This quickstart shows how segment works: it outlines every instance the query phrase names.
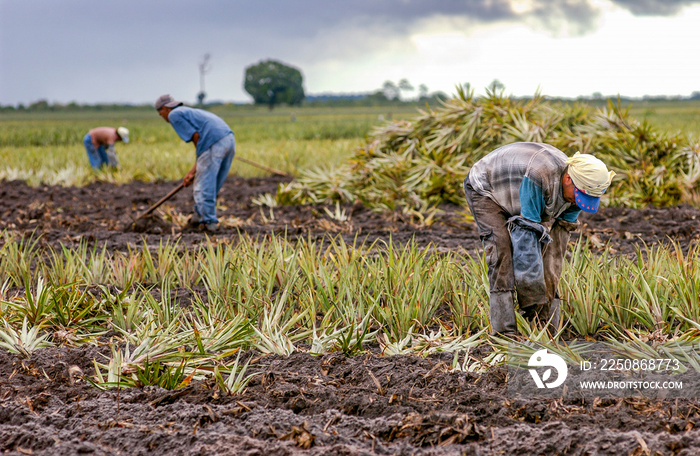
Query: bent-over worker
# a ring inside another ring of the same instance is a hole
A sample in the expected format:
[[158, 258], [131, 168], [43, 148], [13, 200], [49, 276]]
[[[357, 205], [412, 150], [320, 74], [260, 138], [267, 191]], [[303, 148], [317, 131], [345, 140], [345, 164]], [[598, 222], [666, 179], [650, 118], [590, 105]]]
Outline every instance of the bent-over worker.
[[91, 167], [95, 169], [99, 169], [104, 166], [108, 166], [114, 168], [118, 168], [119, 164], [114, 145], [118, 141], [129, 142], [129, 130], [121, 126], [117, 128], [107, 127], [98, 127], [91, 130], [85, 136], [83, 141]]
[[235, 142], [234, 135], [231, 129], [221, 118], [207, 111], [183, 106], [182, 102], [177, 101], [171, 96], [166, 94], [157, 99], [155, 106], [160, 116], [171, 125], [181, 139], [186, 142], [192, 142], [196, 150], [196, 161], [192, 168], [184, 177], [183, 181], [186, 186], [193, 185], [194, 212], [190, 221], [191, 225], [198, 226], [207, 231], [216, 231], [218, 227], [218, 220], [216, 214], [216, 198], [228, 175], [235, 152]]
[[[514, 292], [523, 316], [549, 324], [554, 329], [558, 328], [560, 301], [557, 288], [570, 235], [578, 226], [577, 217], [581, 211], [596, 212], [602, 195], [608, 188], [615, 173], [608, 170], [605, 164], [593, 155], [577, 153], [571, 157], [549, 144], [521, 142], [503, 146], [486, 155], [472, 166], [464, 182], [464, 191], [482, 242], [488, 267], [491, 334], [515, 334], [517, 329], [514, 307]], [[549, 231], [542, 223], [554, 221]]]

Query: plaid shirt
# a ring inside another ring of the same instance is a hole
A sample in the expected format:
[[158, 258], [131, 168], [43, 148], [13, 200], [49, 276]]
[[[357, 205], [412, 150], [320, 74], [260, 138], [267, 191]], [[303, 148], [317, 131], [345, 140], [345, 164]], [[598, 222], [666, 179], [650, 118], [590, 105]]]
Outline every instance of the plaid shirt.
[[539, 143], [513, 143], [499, 148], [490, 153], [473, 165], [469, 173], [469, 182], [477, 193], [488, 197], [498, 204], [507, 213], [512, 216], [519, 215], [538, 223], [558, 218], [574, 223], [581, 210], [564, 199], [561, 180], [565, 169], [567, 156], [562, 152], [551, 145]]

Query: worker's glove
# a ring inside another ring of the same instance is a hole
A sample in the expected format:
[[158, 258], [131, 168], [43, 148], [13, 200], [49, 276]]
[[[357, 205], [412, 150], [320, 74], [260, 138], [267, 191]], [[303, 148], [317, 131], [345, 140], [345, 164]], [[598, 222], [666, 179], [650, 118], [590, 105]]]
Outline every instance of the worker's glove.
[[108, 166], [115, 168], [119, 168], [119, 163], [114, 145], [111, 145], [107, 148], [106, 153], [108, 160]]
[[528, 314], [547, 304], [542, 253], [543, 245], [549, 243], [551, 239], [546, 229], [543, 225], [528, 220], [520, 216], [516, 216], [508, 219], [508, 227], [510, 231], [513, 251], [513, 267], [516, 291], [520, 308]]
[[568, 222], [564, 220], [558, 219], [554, 222], [552, 230], [553, 228], [558, 227], [563, 230], [564, 230], [569, 233], [579, 228], [580, 222], [576, 221], [577, 222]]

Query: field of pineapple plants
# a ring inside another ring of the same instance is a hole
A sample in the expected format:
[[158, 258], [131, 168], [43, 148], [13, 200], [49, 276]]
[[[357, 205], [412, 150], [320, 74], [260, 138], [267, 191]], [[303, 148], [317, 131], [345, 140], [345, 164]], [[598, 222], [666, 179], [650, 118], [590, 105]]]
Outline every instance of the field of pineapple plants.
[[[87, 114], [33, 115], [18, 113], [0, 118], [0, 323], [0, 451], [4, 454], [610, 454], [695, 454], [700, 447], [700, 400], [640, 397], [604, 398], [519, 396], [508, 393], [509, 369], [544, 347], [574, 363], [583, 360], [586, 342], [604, 344], [635, 360], [669, 358], [682, 365], [686, 381], [700, 380], [700, 257], [696, 181], [700, 176], [700, 151], [686, 111], [676, 125], [666, 113], [655, 119], [655, 106], [628, 109], [614, 101], [604, 107], [552, 102], [542, 97], [518, 101], [493, 92], [477, 99], [466, 89], [439, 107], [393, 112], [389, 123], [386, 109], [307, 110], [266, 112], [218, 109], [237, 135], [237, 154], [294, 174], [294, 178], [269, 177], [238, 162], [217, 200], [222, 229], [211, 237], [185, 226], [191, 207], [191, 193], [183, 190], [144, 222], [125, 228], [123, 216], [140, 212], [171, 189], [190, 166], [193, 153], [153, 112], [102, 113], [99, 124], [125, 124], [132, 130], [133, 143], [118, 146], [122, 170], [92, 174], [81, 146], [82, 135], [96, 122]], [[560, 285], [562, 331], [553, 336], [519, 318], [520, 340], [489, 337], [487, 276], [477, 232], [459, 188], [472, 163], [499, 145], [515, 141], [544, 141], [572, 155], [577, 150], [595, 153], [619, 173], [600, 212], [581, 216], [581, 228], [574, 234]]]

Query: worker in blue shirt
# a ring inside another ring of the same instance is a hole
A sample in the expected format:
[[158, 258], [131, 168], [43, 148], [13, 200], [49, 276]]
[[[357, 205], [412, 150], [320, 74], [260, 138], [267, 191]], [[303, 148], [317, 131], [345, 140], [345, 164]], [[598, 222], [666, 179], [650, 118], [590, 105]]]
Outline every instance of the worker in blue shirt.
[[182, 102], [177, 101], [171, 96], [167, 94], [156, 99], [155, 107], [159, 114], [166, 122], [170, 123], [178, 135], [184, 141], [193, 143], [196, 149], [196, 162], [189, 172], [184, 176], [183, 182], [186, 187], [193, 184], [194, 212], [190, 221], [191, 225], [198, 226], [207, 231], [214, 232], [218, 230], [218, 220], [216, 214], [216, 198], [228, 175], [235, 152], [235, 142], [234, 135], [230, 127], [219, 117], [207, 111], [183, 106]]

